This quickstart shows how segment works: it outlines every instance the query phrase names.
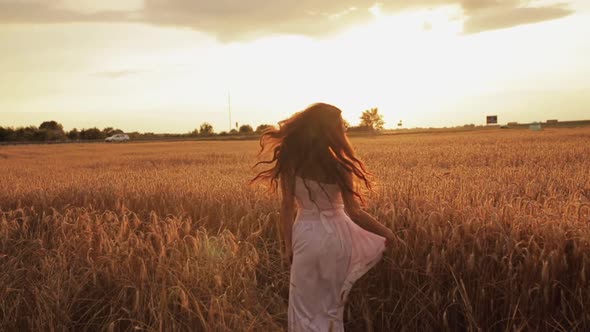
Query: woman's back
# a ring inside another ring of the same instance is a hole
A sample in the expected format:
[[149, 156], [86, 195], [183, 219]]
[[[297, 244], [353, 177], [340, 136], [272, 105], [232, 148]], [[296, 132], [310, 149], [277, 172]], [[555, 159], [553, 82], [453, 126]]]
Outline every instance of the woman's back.
[[297, 176], [295, 178], [295, 197], [299, 208], [306, 209], [315, 209], [324, 210], [338, 208], [344, 207], [340, 188], [338, 184], [325, 183]]

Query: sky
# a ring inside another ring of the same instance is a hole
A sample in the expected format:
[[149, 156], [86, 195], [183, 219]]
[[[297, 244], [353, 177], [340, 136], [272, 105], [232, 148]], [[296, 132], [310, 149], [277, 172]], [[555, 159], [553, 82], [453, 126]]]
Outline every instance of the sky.
[[62, 122], [65, 129], [113, 126], [128, 131], [186, 133], [209, 121], [218, 133], [238, 124], [274, 124], [314, 102], [327, 102], [339, 107], [347, 121], [356, 126], [363, 110], [376, 106], [384, 116], [387, 128], [394, 128], [401, 119], [404, 127], [435, 127], [485, 123], [485, 115], [498, 115], [500, 123], [558, 120], [590, 119], [590, 0], [383, 0], [379, 2], [367, 0], [101, 0], [0, 0], [0, 126], [38, 125], [47, 120]]

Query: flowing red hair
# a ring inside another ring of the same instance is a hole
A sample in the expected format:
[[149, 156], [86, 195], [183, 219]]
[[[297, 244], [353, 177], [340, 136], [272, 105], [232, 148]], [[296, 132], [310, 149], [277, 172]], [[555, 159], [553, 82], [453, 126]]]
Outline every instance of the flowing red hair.
[[362, 194], [348, 183], [347, 176], [351, 174], [363, 183], [371, 191], [370, 175], [364, 164], [356, 155], [352, 146], [345, 133], [344, 121], [341, 116], [341, 110], [332, 105], [323, 103], [316, 103], [284, 120], [279, 122], [279, 128], [267, 128], [263, 133], [260, 139], [260, 149], [258, 157], [266, 153], [271, 153], [271, 159], [258, 161], [254, 166], [255, 167], [265, 163], [273, 166], [258, 173], [250, 182], [261, 181], [269, 181], [271, 190], [276, 191], [278, 187], [278, 179], [283, 176], [293, 177], [300, 174], [304, 166], [313, 163], [319, 166], [330, 182], [338, 184], [342, 191], [350, 192], [363, 201]]

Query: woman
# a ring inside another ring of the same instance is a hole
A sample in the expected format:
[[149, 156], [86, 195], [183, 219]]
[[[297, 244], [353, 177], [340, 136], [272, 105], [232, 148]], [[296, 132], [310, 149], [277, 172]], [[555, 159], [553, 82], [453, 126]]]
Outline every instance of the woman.
[[261, 153], [270, 151], [273, 159], [255, 164], [273, 164], [270, 169], [260, 172], [252, 181], [269, 180], [275, 190], [280, 186], [282, 199], [280, 214], [281, 229], [285, 245], [284, 254], [291, 264], [288, 315], [288, 330], [294, 332], [321, 331], [343, 331], [343, 316], [345, 301], [353, 284], [380, 260], [386, 245], [394, 238], [393, 232], [360, 208], [362, 197], [354, 185], [355, 178], [363, 182], [370, 189], [368, 174], [362, 161], [357, 158], [345, 134], [345, 128], [340, 109], [329, 104], [317, 103], [281, 122], [279, 129], [271, 128], [264, 132], [260, 140]]

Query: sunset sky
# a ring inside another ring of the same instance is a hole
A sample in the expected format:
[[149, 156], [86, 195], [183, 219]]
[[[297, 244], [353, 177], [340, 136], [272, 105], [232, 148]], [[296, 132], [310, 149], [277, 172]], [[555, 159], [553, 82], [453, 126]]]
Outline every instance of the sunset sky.
[[363, 109], [378, 107], [384, 115], [387, 128], [403, 119], [405, 127], [446, 126], [484, 123], [486, 115], [498, 114], [499, 122], [590, 119], [590, 1], [478, 0], [384, 0], [379, 2], [363, 0], [247, 0], [0, 0], [0, 126], [38, 125], [44, 120], [55, 120], [63, 124], [65, 129], [114, 126], [124, 130], [181, 133], [190, 131], [204, 122], [212, 123], [216, 131], [228, 130], [228, 90], [231, 94], [232, 123], [273, 124], [314, 102], [323, 101], [339, 106], [348, 122], [356, 125]]

